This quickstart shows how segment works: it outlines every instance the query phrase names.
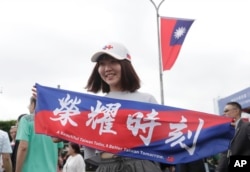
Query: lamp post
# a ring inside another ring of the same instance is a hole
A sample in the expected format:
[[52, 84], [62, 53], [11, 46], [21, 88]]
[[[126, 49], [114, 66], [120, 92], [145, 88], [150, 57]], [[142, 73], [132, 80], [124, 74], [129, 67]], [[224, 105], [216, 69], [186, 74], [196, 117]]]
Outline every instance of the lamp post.
[[161, 100], [161, 104], [164, 105], [164, 97], [163, 82], [163, 74], [162, 65], [161, 50], [160, 34], [159, 27], [159, 9], [161, 5], [164, 1], [165, 0], [162, 0], [157, 6], [156, 3], [152, 0], [149, 1], [153, 4], [153, 5], [156, 11], [157, 24], [157, 28], [158, 44], [158, 48], [159, 64], [159, 68], [160, 84], [160, 90]]

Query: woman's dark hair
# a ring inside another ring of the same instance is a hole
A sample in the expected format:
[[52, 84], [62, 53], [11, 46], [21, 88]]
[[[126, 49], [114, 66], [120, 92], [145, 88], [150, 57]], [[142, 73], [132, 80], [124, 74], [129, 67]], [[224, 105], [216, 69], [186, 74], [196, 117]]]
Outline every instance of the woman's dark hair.
[[[121, 83], [122, 91], [126, 91], [133, 92], [140, 88], [140, 80], [137, 74], [130, 61], [126, 60], [118, 60], [121, 66]], [[88, 80], [87, 85], [85, 88], [89, 91], [95, 93], [102, 91], [103, 93], [107, 93], [110, 92], [110, 88], [108, 84], [101, 79], [101, 77], [98, 72], [99, 64], [98, 62], [97, 62]], [[104, 56], [108, 56], [113, 58], [114, 57], [105, 54]], [[100, 56], [99, 59], [103, 57], [101, 56]]]
[[79, 144], [78, 144], [71, 142], [69, 143], [72, 148], [75, 152], [75, 153], [79, 153], [80, 154], [81, 153]]

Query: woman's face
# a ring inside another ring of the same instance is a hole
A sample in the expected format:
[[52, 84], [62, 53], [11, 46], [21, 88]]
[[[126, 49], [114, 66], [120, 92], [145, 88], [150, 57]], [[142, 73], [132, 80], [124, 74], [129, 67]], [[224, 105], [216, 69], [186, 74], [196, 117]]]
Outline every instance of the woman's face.
[[68, 148], [67, 150], [69, 155], [74, 155], [75, 153], [75, 152], [71, 145], [69, 143]]
[[110, 91], [121, 91], [121, 66], [118, 60], [115, 59], [111, 57], [107, 56], [104, 56], [106, 57], [100, 59], [98, 62], [99, 64], [98, 71], [103, 81], [105, 81], [110, 87]]
[[14, 139], [15, 139], [17, 130], [17, 127], [15, 126], [11, 126], [10, 133], [11, 138]]

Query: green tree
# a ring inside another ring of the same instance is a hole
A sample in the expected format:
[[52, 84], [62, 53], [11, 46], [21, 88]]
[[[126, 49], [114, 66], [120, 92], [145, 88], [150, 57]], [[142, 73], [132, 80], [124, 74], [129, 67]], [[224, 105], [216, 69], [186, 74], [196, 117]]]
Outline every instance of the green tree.
[[10, 127], [16, 124], [16, 120], [11, 120], [7, 121], [0, 121], [0, 129], [5, 131], [9, 133], [9, 129], [12, 128]]

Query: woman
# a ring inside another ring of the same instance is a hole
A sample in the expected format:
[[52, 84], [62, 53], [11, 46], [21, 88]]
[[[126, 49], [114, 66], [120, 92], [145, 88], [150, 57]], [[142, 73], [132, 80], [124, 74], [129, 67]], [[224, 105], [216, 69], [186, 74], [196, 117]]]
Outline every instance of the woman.
[[11, 139], [11, 145], [13, 151], [16, 141], [16, 136], [17, 130], [17, 126], [11, 126], [9, 133], [10, 133]]
[[[152, 95], [146, 93], [142, 93], [137, 90], [140, 88], [140, 80], [131, 63], [131, 57], [128, 51], [122, 44], [116, 43], [110, 43], [105, 46], [101, 51], [99, 51], [92, 56], [91, 61], [96, 63], [87, 83], [86, 89], [91, 92], [97, 93], [101, 91], [106, 94], [106, 97], [137, 101], [144, 102], [153, 103], [157, 103], [155, 99]], [[161, 171], [158, 165], [148, 160], [143, 160], [131, 158], [120, 157], [116, 155], [106, 152], [100, 152], [101, 162], [98, 167], [96, 171], [99, 172], [150, 172], [159, 172]]]
[[70, 142], [68, 148], [68, 155], [69, 155], [66, 161], [66, 162], [63, 167], [63, 172], [85, 172], [85, 163], [83, 158], [80, 152], [80, 146], [78, 144]]

